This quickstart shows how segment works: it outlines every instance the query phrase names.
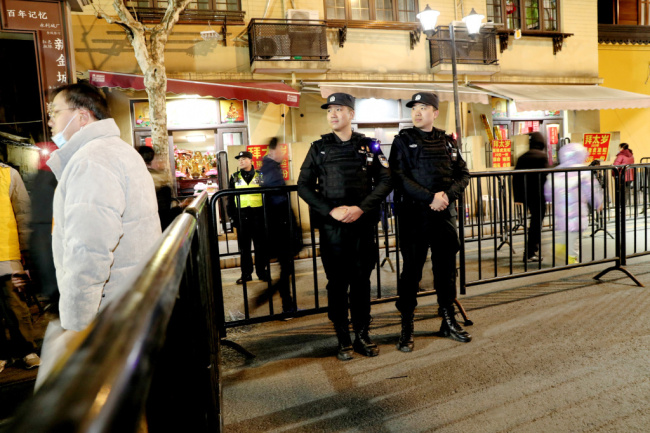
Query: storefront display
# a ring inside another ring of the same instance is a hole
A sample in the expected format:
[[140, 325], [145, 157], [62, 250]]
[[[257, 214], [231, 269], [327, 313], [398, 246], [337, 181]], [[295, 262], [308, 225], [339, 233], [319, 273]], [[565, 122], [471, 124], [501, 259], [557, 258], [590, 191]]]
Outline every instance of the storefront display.
[[[247, 145], [248, 135], [246, 105], [244, 101], [230, 100], [222, 100], [211, 98], [177, 98], [167, 100], [167, 124], [174, 157], [169, 162], [174, 165], [178, 195], [190, 195], [196, 191], [195, 186], [205, 189], [216, 190], [225, 178], [220, 179], [219, 173], [227, 173], [226, 165], [220, 167], [220, 160], [217, 155], [231, 145]], [[132, 124], [136, 145], [150, 145], [150, 132], [149, 105], [148, 101], [132, 101]]]

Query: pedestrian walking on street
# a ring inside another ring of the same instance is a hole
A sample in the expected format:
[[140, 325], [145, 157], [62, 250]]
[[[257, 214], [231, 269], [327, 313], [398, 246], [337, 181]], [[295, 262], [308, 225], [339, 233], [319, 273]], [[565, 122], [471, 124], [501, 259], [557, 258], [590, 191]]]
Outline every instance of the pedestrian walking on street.
[[[545, 196], [547, 201], [553, 201], [555, 210], [556, 254], [562, 260], [566, 254], [568, 264], [579, 263], [580, 256], [579, 245], [579, 240], [582, 230], [587, 229], [589, 216], [589, 204], [593, 210], [601, 211], [603, 204], [603, 192], [599, 182], [593, 175], [591, 171], [571, 171], [566, 173], [554, 173], [548, 178], [544, 187]], [[560, 148], [559, 154], [560, 163], [556, 168], [567, 168], [584, 167], [588, 152], [582, 143], [570, 143]]]
[[[277, 258], [280, 266], [280, 279], [257, 298], [256, 302], [258, 306], [268, 301], [276, 292], [280, 293], [283, 313], [291, 313], [296, 311], [296, 306], [291, 295], [291, 277], [294, 272], [294, 264], [293, 259], [302, 247], [302, 231], [298, 226], [286, 193], [268, 193], [266, 201], [267, 225], [269, 229], [269, 243], [268, 248], [269, 256]], [[286, 147], [278, 145], [277, 140], [274, 136], [270, 141], [267, 155], [264, 156], [260, 170], [263, 176], [263, 186], [274, 187], [286, 185], [283, 174], [282, 163], [287, 156]], [[296, 239], [300, 241], [296, 246]]]
[[[230, 197], [228, 201], [228, 212], [233, 224], [237, 229], [237, 239], [241, 257], [241, 277], [235, 282], [239, 285], [252, 280], [253, 262], [251, 248], [251, 240], [255, 249], [255, 268], [258, 278], [263, 281], [269, 281], [269, 275], [267, 270], [268, 262], [262, 193], [249, 193]], [[263, 181], [263, 177], [260, 171], [256, 170], [253, 165], [253, 156], [251, 152], [242, 151], [235, 157], [238, 161], [240, 169], [231, 175], [229, 185], [230, 189], [251, 188], [261, 188]]]
[[[631, 165], [635, 162], [632, 150], [627, 143], [621, 143], [619, 146], [619, 151], [612, 165]], [[635, 170], [631, 168], [625, 171], [624, 181], [625, 183], [626, 200], [629, 205], [631, 197], [630, 193], [635, 177]], [[613, 171], [611, 175], [614, 175]]]
[[[523, 258], [523, 262], [538, 262], [542, 261], [540, 244], [541, 240], [542, 223], [546, 212], [546, 206], [543, 189], [547, 173], [532, 173], [530, 174], [514, 174], [512, 180], [515, 202], [523, 204], [523, 216], [530, 212], [530, 221], [527, 233], [527, 243]], [[534, 132], [529, 135], [529, 150], [519, 157], [514, 170], [540, 169], [548, 168], [548, 158], [545, 151], [545, 143], [542, 134], [538, 132]]]
[[[332, 131], [313, 143], [301, 168], [298, 184], [298, 194], [311, 207], [312, 224], [319, 228], [321, 257], [327, 278], [328, 316], [333, 323], [338, 340], [337, 359], [342, 360], [351, 360], [353, 350], [365, 356], [377, 356], [379, 349], [369, 336], [370, 316], [370, 276], [376, 260], [376, 250], [374, 228], [379, 218], [379, 206], [392, 189], [392, 185], [388, 163], [377, 142], [353, 131], [351, 123], [354, 116], [355, 98], [346, 93], [333, 93], [321, 107], [327, 110], [327, 119]], [[350, 337], [348, 315], [348, 298], [355, 340], [353, 345]]]
[[469, 172], [454, 139], [432, 125], [439, 114], [438, 108], [439, 100], [435, 93], [419, 92], [405, 105], [410, 108], [414, 128], [404, 128], [394, 139], [389, 158], [395, 186], [395, 200], [398, 223], [400, 247], [404, 262], [396, 305], [401, 314], [402, 331], [396, 348], [404, 352], [411, 352], [414, 347], [414, 312], [417, 305], [417, 295], [428, 250], [431, 249], [431, 259], [434, 281], [442, 323], [439, 334], [463, 342], [471, 342], [471, 336], [456, 322], [454, 304], [456, 297], [456, 255], [460, 247], [456, 223], [456, 210], [455, 201], [461, 196], [469, 181]]

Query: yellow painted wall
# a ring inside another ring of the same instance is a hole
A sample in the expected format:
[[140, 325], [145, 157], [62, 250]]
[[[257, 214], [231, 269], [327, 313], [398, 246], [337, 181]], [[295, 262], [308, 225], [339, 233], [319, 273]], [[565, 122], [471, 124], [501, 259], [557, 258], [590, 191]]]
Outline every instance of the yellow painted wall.
[[[553, 38], [538, 38], [525, 36], [518, 40], [510, 36], [507, 50], [498, 57], [502, 72], [498, 75], [535, 75], [548, 78], [581, 78], [598, 76], [597, 14], [597, 0], [571, 0], [562, 2], [561, 17], [561, 32], [574, 34], [565, 40], [562, 49], [554, 56], [553, 51]], [[485, 13], [485, 6], [483, 6], [481, 13]]]
[[[632, 92], [650, 95], [650, 79], [648, 81], [650, 60], [650, 46], [622, 45], [607, 45], [601, 44], [599, 48], [599, 72], [604, 81], [603, 86]], [[646, 156], [650, 157], [650, 109], [623, 109], [619, 110], [601, 110], [600, 115], [601, 131], [620, 131], [620, 142], [627, 142], [634, 151], [635, 161], [639, 162], [641, 158]], [[610, 150], [610, 159], [615, 158], [616, 150]]]
[[[510, 36], [508, 48], [504, 53], [498, 54], [501, 72], [492, 78], [493, 81], [507, 80], [508, 76], [536, 76], [540, 78], [557, 80], [595, 78], [598, 74], [597, 17], [596, 0], [567, 0], [562, 3], [562, 32], [574, 34], [565, 40], [562, 50], [553, 56], [552, 39], [525, 37], [516, 41]], [[409, 32], [402, 30], [374, 30], [349, 28], [344, 48], [339, 48], [336, 28], [327, 31], [331, 68], [328, 74], [303, 74], [297, 78], [323, 79], [327, 77], [338, 77], [342, 74], [368, 74], [380, 79], [377, 74], [394, 75], [400, 80], [409, 81], [417, 78], [419, 74], [429, 74], [428, 57], [424, 36], [412, 51], [409, 44]], [[176, 26], [169, 40], [166, 52], [166, 65], [169, 73], [192, 73], [197, 79], [206, 76], [220, 74], [226, 79], [230, 76], [234, 79], [251, 78], [249, 54], [245, 38], [245, 26], [228, 26], [228, 47], [217, 41], [203, 41], [198, 32], [207, 29], [206, 25], [181, 25]], [[92, 7], [86, 5], [84, 13], [72, 13], [72, 24], [77, 70], [94, 69], [134, 73], [140, 71], [132, 55], [132, 49], [123, 31], [116, 25], [110, 25], [92, 15]], [[454, 14], [454, 0], [443, 0], [433, 6], [441, 12], [438, 25], [448, 25], [454, 18], [461, 19], [460, 9]], [[247, 19], [262, 18], [267, 1], [249, 0], [242, 3]], [[290, 3], [274, 1], [267, 16], [271, 18], [283, 18]], [[320, 19], [324, 18], [323, 1], [309, 0], [298, 3], [297, 8], [318, 10]], [[466, 15], [473, 6], [480, 13], [486, 14], [485, 2], [471, 1], [463, 6]], [[283, 74], [255, 75], [259, 79], [287, 79], [292, 76], [288, 72]], [[109, 0], [101, 0], [99, 4], [107, 13], [111, 11]], [[449, 80], [448, 75], [436, 79]], [[482, 79], [489, 81], [489, 76]]]

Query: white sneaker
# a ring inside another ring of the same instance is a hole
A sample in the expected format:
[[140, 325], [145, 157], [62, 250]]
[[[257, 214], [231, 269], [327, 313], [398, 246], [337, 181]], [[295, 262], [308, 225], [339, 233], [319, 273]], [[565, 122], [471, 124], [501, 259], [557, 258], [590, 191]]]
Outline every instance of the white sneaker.
[[5, 360], [0, 360], [0, 371], [1, 373], [4, 369], [7, 363], [7, 361]]
[[40, 357], [35, 353], [31, 353], [24, 357], [23, 360], [26, 369], [31, 369], [40, 366], [41, 362]]

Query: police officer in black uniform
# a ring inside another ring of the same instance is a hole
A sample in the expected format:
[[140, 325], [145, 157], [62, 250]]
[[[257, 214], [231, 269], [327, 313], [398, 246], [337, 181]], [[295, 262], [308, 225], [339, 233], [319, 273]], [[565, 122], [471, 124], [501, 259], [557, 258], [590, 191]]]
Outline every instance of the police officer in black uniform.
[[[378, 348], [369, 337], [370, 313], [370, 277], [377, 255], [374, 234], [374, 226], [378, 220], [379, 206], [392, 188], [391, 178], [387, 159], [383, 154], [377, 142], [352, 131], [351, 122], [354, 116], [354, 97], [344, 93], [333, 93], [320, 108], [327, 109], [327, 119], [333, 131], [313, 143], [302, 166], [298, 182], [298, 195], [308, 203], [312, 210], [312, 223], [319, 228], [321, 257], [328, 282], [328, 316], [334, 325], [338, 341], [338, 360], [351, 360], [353, 350], [366, 356], [377, 356]], [[353, 345], [350, 337], [348, 317], [348, 286], [351, 317], [356, 339]]]
[[413, 337], [413, 319], [423, 267], [430, 248], [435, 291], [437, 295], [442, 324], [439, 334], [463, 342], [469, 342], [472, 338], [455, 320], [454, 302], [456, 298], [456, 254], [459, 250], [459, 239], [457, 234], [455, 201], [460, 197], [469, 181], [469, 172], [453, 138], [432, 125], [439, 112], [437, 95], [430, 92], [415, 93], [406, 106], [412, 109], [411, 116], [415, 127], [403, 129], [394, 139], [389, 158], [396, 190], [396, 206], [398, 221], [400, 248], [404, 261], [404, 265], [400, 280], [399, 297], [396, 305], [401, 314], [402, 329], [397, 348], [404, 352], [411, 352], [414, 346]]

